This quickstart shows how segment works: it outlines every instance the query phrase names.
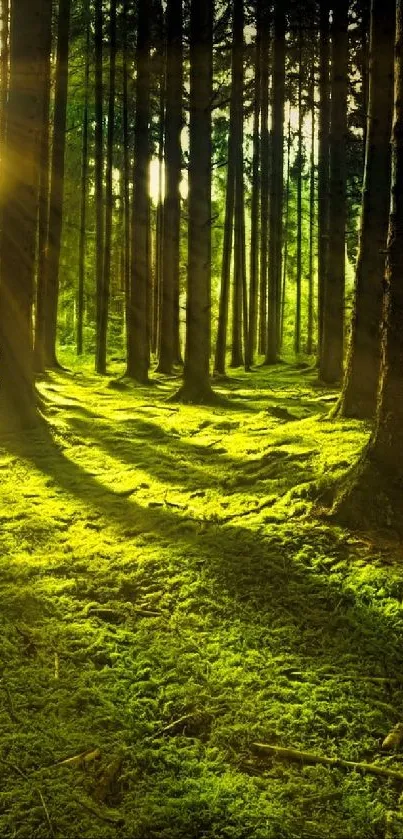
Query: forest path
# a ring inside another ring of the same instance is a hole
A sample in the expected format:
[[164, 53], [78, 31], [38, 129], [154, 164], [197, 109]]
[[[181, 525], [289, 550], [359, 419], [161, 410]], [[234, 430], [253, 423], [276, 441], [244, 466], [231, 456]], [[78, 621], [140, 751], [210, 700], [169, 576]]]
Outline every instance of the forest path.
[[315, 372], [284, 366], [235, 376], [218, 387], [228, 399], [228, 407], [177, 406], [166, 401], [177, 383], [156, 377], [152, 388], [135, 388], [79, 374], [52, 375], [40, 386], [48, 405], [49, 433], [33, 434], [21, 444], [13, 435], [0, 441], [0, 528], [1, 771], [4, 790], [0, 815], [0, 836], [75, 836], [126, 837], [133, 839], [197, 839], [201, 836], [246, 839], [378, 837], [402, 835], [398, 816], [387, 816], [397, 805], [396, 791], [385, 781], [329, 768], [258, 762], [250, 746], [256, 739], [352, 760], [370, 760], [402, 770], [400, 758], [381, 755], [380, 743], [403, 709], [402, 642], [403, 571], [398, 563], [398, 549], [310, 517], [312, 499], [354, 461], [369, 433], [364, 424], [325, 418], [336, 393], [315, 387]]

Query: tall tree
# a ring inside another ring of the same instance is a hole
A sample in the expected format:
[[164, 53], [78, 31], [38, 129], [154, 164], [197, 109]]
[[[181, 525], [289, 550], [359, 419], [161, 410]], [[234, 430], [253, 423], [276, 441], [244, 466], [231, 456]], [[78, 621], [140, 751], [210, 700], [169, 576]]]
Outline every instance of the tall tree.
[[366, 156], [363, 191], [360, 244], [355, 276], [355, 297], [350, 340], [342, 394], [339, 409], [344, 416], [371, 417], [375, 414], [380, 361], [380, 328], [383, 282], [385, 267], [385, 252], [388, 223], [391, 168], [390, 140], [393, 108], [393, 90], [394, 74], [393, 57], [395, 0], [372, 0], [371, 19], [370, 55], [369, 104]]
[[320, 358], [322, 350], [323, 316], [323, 306], [327, 281], [328, 259], [329, 211], [329, 145], [330, 123], [330, 19], [329, 0], [320, 0], [319, 19], [319, 126], [318, 149], [318, 360], [320, 366]]
[[221, 278], [218, 323], [214, 367], [214, 371], [221, 375], [225, 375], [226, 363], [227, 335], [228, 322], [231, 265], [233, 238], [234, 207], [235, 199], [235, 151], [233, 125], [231, 117], [233, 110], [233, 88], [231, 90], [230, 121], [228, 135], [227, 173], [226, 184], [226, 190], [223, 243], [221, 269]]
[[214, 0], [191, 0], [190, 13], [190, 108], [189, 141], [188, 250], [188, 269], [186, 327], [186, 342], [183, 386], [177, 396], [185, 401], [202, 402], [211, 400], [213, 396], [209, 373], [211, 316], [211, 184], [212, 144], [211, 140], [212, 66]]
[[98, 344], [97, 369], [99, 373], [106, 373], [107, 342], [107, 333], [111, 272], [112, 233], [113, 211], [113, 171], [114, 149], [115, 119], [116, 73], [116, 21], [117, 7], [116, 0], [110, 0], [109, 47], [109, 90], [106, 160], [105, 187], [105, 205], [104, 258], [102, 276], [102, 294], [99, 302], [98, 321]]
[[102, 0], [94, 0], [95, 17], [94, 26], [95, 79], [95, 148], [94, 152], [95, 172], [95, 213], [96, 217], [95, 270], [96, 294], [96, 356], [95, 365], [97, 372], [101, 373], [105, 372], [102, 362], [102, 350], [100, 342], [104, 287], [103, 285], [104, 249], [104, 201], [103, 178], [104, 159], [103, 150], [103, 7]]
[[139, 0], [138, 7], [136, 58], [137, 75], [136, 80], [136, 109], [134, 151], [133, 209], [132, 228], [131, 268], [131, 280], [127, 343], [128, 354], [127, 363], [127, 376], [142, 384], [148, 383], [149, 355], [149, 313], [148, 309], [150, 276], [149, 247], [149, 174], [150, 152], [150, 60], [151, 36], [152, 0]]
[[284, 0], [276, 0], [274, 10], [273, 55], [273, 101], [271, 165], [270, 220], [270, 259], [269, 282], [269, 302], [267, 340], [265, 363], [270, 365], [278, 360], [280, 332], [280, 306], [282, 267], [283, 207], [283, 179], [284, 133], [285, 84], [285, 62], [286, 20]]
[[244, 259], [245, 249], [244, 177], [243, 166], [243, 81], [244, 17], [243, 0], [233, 0], [233, 24], [232, 67], [231, 82], [234, 94], [234, 109], [232, 117], [233, 123], [235, 163], [234, 243], [234, 271], [232, 303], [232, 338], [231, 367], [237, 367], [243, 364], [242, 339], [242, 326], [244, 322], [243, 311], [245, 276], [246, 268]]
[[301, 5], [298, 3], [298, 128], [297, 175], [297, 255], [296, 278], [296, 301], [295, 316], [294, 349], [297, 356], [300, 352], [301, 344], [301, 321], [302, 275], [302, 204], [303, 166], [303, 104], [302, 97], [303, 75], [302, 50], [302, 14]]
[[45, 269], [46, 305], [46, 324], [44, 354], [45, 366], [49, 368], [59, 366], [56, 356], [57, 318], [59, 290], [59, 282], [60, 260], [63, 214], [65, 159], [68, 83], [69, 43], [71, 0], [60, 0], [58, 17], [57, 38], [56, 70], [54, 104], [52, 153], [47, 256]]
[[320, 378], [327, 383], [334, 383], [341, 380], [343, 369], [344, 331], [345, 254], [346, 214], [347, 209], [346, 194], [347, 99], [348, 87], [348, 0], [339, 0], [333, 9], [331, 33], [332, 37], [331, 62], [331, 100], [330, 165], [329, 242], [327, 276], [323, 302], [322, 343], [320, 365]]
[[168, 0], [166, 12], [166, 25], [167, 33], [165, 139], [165, 185], [162, 272], [161, 321], [160, 332], [159, 363], [158, 368], [160, 372], [171, 374], [173, 364], [176, 360], [176, 349], [178, 342], [178, 337], [175, 333], [178, 323], [180, 256], [180, 224], [181, 202], [180, 194], [182, 149], [181, 144], [181, 133], [183, 122], [182, 90], [183, 86], [182, 8], [182, 0]]
[[251, 218], [250, 251], [249, 317], [248, 340], [245, 350], [245, 360], [246, 368], [249, 369], [254, 362], [256, 347], [258, 284], [259, 254], [259, 216], [260, 194], [260, 126], [261, 84], [261, 11], [259, 3], [256, 3], [256, 28], [254, 69], [255, 73], [255, 84], [253, 108], [253, 148], [252, 171]]
[[10, 424], [13, 428], [28, 427], [36, 423], [37, 415], [33, 376], [32, 309], [33, 302], [40, 157], [40, 139], [43, 117], [44, 61], [44, 35], [43, 18], [46, 14], [45, 0], [19, 0], [11, 9], [9, 89], [8, 93], [6, 142], [2, 151], [3, 176], [0, 197], [0, 208], [2, 223], [0, 246], [1, 266], [0, 299], [0, 396], [1, 424]]
[[79, 270], [77, 294], [77, 354], [81, 355], [83, 351], [83, 330], [84, 310], [85, 276], [86, 225], [87, 215], [87, 199], [89, 128], [89, 87], [90, 65], [90, 40], [91, 36], [90, 27], [89, 2], [86, 0], [86, 4], [84, 8], [86, 25], [85, 56], [84, 97], [82, 140], [81, 192], [80, 223], [79, 254]]
[[270, 161], [269, 108], [269, 62], [270, 40], [270, 5], [263, 0], [257, 0], [259, 12], [258, 18], [261, 22], [261, 158], [262, 162], [261, 169], [261, 202], [260, 219], [261, 231], [259, 296], [260, 300], [259, 317], [259, 352], [264, 355], [267, 345], [267, 289], [268, 267], [269, 217]]

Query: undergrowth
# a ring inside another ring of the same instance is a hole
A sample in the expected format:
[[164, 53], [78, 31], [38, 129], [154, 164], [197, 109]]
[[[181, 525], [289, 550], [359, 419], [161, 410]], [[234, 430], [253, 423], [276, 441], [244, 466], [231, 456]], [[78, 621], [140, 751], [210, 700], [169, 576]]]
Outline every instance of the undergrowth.
[[150, 839], [370, 839], [403, 837], [398, 785], [390, 780], [331, 767], [258, 759], [252, 744], [258, 741], [401, 770], [402, 754], [381, 752], [382, 739], [401, 717], [403, 704], [403, 573], [399, 546], [383, 535], [353, 533], [312, 516], [312, 504], [358, 457], [370, 429], [362, 423], [327, 419], [337, 393], [316, 386], [314, 372], [283, 366], [233, 376], [215, 387], [228, 403], [208, 408], [169, 402], [179, 382], [156, 376], [148, 389], [77, 372], [49, 376], [40, 386], [46, 405], [48, 428], [24, 437], [4, 436], [0, 447], [0, 625], [0, 774], [0, 836], [21, 839], [60, 837]]

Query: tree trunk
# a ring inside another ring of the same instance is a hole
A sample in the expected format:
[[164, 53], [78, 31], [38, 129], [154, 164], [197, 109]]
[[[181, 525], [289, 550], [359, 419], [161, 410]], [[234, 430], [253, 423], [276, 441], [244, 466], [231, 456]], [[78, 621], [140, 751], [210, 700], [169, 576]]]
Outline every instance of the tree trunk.
[[248, 341], [245, 351], [245, 361], [246, 369], [250, 369], [254, 362], [256, 347], [257, 315], [258, 276], [259, 264], [259, 214], [260, 192], [260, 125], [261, 85], [261, 18], [259, 5], [257, 5], [256, 14], [255, 71], [255, 79], [253, 125], [253, 148], [252, 173], [251, 218], [250, 251], [249, 317]]
[[284, 113], [285, 99], [285, 38], [286, 24], [284, 4], [283, 0], [276, 0], [274, 14], [273, 75], [273, 102], [272, 135], [270, 214], [270, 260], [269, 283], [269, 303], [267, 341], [265, 364], [272, 364], [278, 361], [280, 330], [280, 304], [282, 269], [283, 202]]
[[394, 76], [393, 57], [395, 0], [373, 0], [371, 22], [370, 69], [369, 105], [366, 162], [364, 176], [360, 245], [356, 269], [354, 306], [350, 340], [343, 388], [339, 411], [341, 415], [369, 418], [375, 414], [380, 362], [380, 326], [382, 307], [382, 290], [385, 267], [385, 252], [388, 223], [391, 168], [390, 140], [393, 106], [393, 86]]
[[51, 86], [52, 19], [52, 12], [53, 0], [47, 0], [43, 4], [43, 12], [42, 23], [44, 27], [43, 42], [44, 51], [43, 56], [43, 72], [42, 119], [39, 184], [37, 262], [34, 349], [34, 368], [36, 373], [42, 373], [45, 368], [45, 342], [47, 309], [46, 282], [47, 244], [48, 239], [50, 171], [50, 108]]
[[284, 250], [282, 271], [281, 310], [281, 318], [280, 341], [282, 347], [284, 336], [284, 328], [286, 301], [287, 273], [288, 271], [288, 252], [290, 201], [290, 174], [291, 152], [291, 105], [289, 111], [287, 135], [287, 153], [286, 176], [285, 218], [284, 227]]
[[37, 420], [36, 402], [33, 381], [32, 308], [33, 302], [40, 157], [40, 140], [43, 116], [44, 64], [44, 31], [43, 20], [46, 15], [46, 6], [42, 0], [21, 0], [12, 7], [10, 42], [10, 67], [7, 109], [7, 140], [2, 153], [3, 180], [0, 201], [2, 224], [0, 248], [1, 259], [0, 308], [0, 390], [1, 424], [14, 429], [33, 426]]
[[235, 167], [234, 239], [234, 267], [232, 325], [232, 340], [231, 367], [237, 367], [243, 364], [242, 341], [243, 308], [244, 266], [244, 248], [245, 226], [244, 220], [243, 159], [243, 14], [243, 0], [233, 0], [233, 24], [232, 69], [231, 81], [234, 91], [234, 108], [233, 119]]
[[128, 34], [127, 30], [128, 22], [128, 0], [123, 0], [122, 19], [123, 57], [123, 96], [122, 111], [123, 133], [123, 171], [122, 175], [123, 181], [124, 211], [124, 276], [126, 341], [127, 343], [128, 325], [128, 318], [130, 307], [130, 185], [129, 119], [128, 96]]
[[262, 23], [261, 40], [261, 166], [261, 208], [260, 212], [261, 220], [260, 269], [259, 294], [260, 301], [259, 318], [259, 352], [265, 355], [267, 344], [267, 290], [268, 268], [269, 218], [270, 159], [270, 147], [268, 117], [269, 113], [269, 61], [270, 39], [270, 13], [268, 4], [263, 0], [258, 0], [258, 4]]
[[344, 308], [345, 268], [346, 196], [346, 150], [347, 130], [348, 54], [348, 0], [340, 0], [333, 10], [332, 33], [330, 164], [329, 246], [328, 259], [328, 273], [323, 302], [323, 345], [321, 354], [320, 377], [326, 383], [333, 384], [341, 380], [343, 369]]
[[103, 278], [104, 256], [104, 206], [103, 183], [103, 15], [102, 0], [94, 0], [95, 10], [95, 32], [94, 36], [95, 68], [95, 146], [94, 154], [95, 168], [95, 223], [96, 227], [95, 238], [95, 257], [96, 261], [95, 270], [96, 302], [96, 355], [95, 366], [98, 373], [104, 373], [100, 343], [100, 335], [103, 304]]
[[323, 306], [328, 273], [329, 211], [329, 143], [330, 121], [330, 78], [329, 74], [330, 62], [330, 35], [329, 12], [329, 0], [320, 0], [319, 62], [319, 132], [318, 163], [318, 363], [321, 368], [323, 321]]
[[301, 9], [299, 5], [298, 18], [298, 63], [299, 67], [298, 78], [298, 141], [297, 164], [297, 255], [296, 278], [296, 304], [295, 315], [294, 348], [295, 353], [298, 357], [301, 347], [301, 304], [302, 282], [302, 188], [303, 152], [302, 137], [303, 121], [302, 98], [302, 36]]
[[54, 117], [49, 216], [46, 270], [46, 323], [44, 355], [46, 368], [59, 367], [56, 356], [57, 318], [59, 287], [60, 256], [63, 219], [64, 182], [68, 82], [69, 39], [71, 0], [60, 0], [58, 20]]
[[89, 89], [90, 55], [90, 22], [88, 2], [85, 9], [86, 21], [86, 43], [85, 66], [84, 95], [83, 127], [82, 140], [81, 197], [80, 226], [79, 253], [79, 271], [77, 297], [77, 355], [82, 355], [83, 351], [83, 333], [84, 303], [86, 256], [86, 227], [87, 205], [88, 157]]
[[311, 141], [310, 164], [310, 201], [309, 224], [309, 263], [308, 286], [308, 311], [307, 334], [307, 344], [306, 349], [309, 356], [313, 351], [314, 312], [314, 238], [315, 216], [315, 147], [316, 140], [315, 125], [315, 68], [314, 64], [315, 58], [313, 54], [312, 59], [313, 63], [311, 77]]
[[230, 110], [230, 122], [228, 136], [228, 149], [226, 195], [224, 226], [223, 251], [221, 270], [221, 279], [218, 324], [214, 369], [219, 375], [225, 375], [226, 365], [227, 333], [228, 323], [230, 282], [233, 234], [235, 191], [235, 159], [234, 136], [232, 128], [231, 109]]
[[183, 60], [182, 37], [182, 0], [169, 0], [167, 7], [167, 66], [165, 132], [165, 191], [163, 237], [161, 323], [158, 372], [170, 374], [175, 361], [178, 338], [176, 331], [178, 320], [176, 312], [179, 302], [178, 296], [179, 288], [180, 256], [180, 224], [181, 202], [180, 194], [182, 149], [181, 148], [181, 132], [183, 123], [182, 102], [183, 73], [182, 66]]
[[149, 129], [150, 119], [150, 40], [152, 9], [152, 0], [139, 0], [138, 9], [138, 22], [136, 56], [137, 75], [136, 80], [136, 108], [134, 150], [133, 213], [132, 228], [130, 305], [128, 323], [128, 343], [127, 376], [142, 384], [148, 383], [149, 354], [149, 292], [150, 278], [149, 249], [149, 178], [150, 144]]
[[116, 0], [111, 0], [110, 5], [109, 47], [110, 51], [109, 62], [109, 94], [105, 184], [105, 220], [104, 253], [102, 292], [100, 301], [99, 316], [98, 348], [97, 371], [103, 375], [106, 371], [107, 341], [108, 311], [109, 305], [111, 274], [112, 229], [113, 215], [113, 164], [115, 117], [116, 65]]
[[213, 397], [209, 376], [211, 313], [211, 163], [212, 153], [211, 130], [213, 18], [214, 14], [214, 0], [191, 0], [190, 15], [190, 112], [189, 135], [188, 260], [188, 288], [186, 322], [186, 345], [184, 369], [184, 384], [177, 396], [185, 401], [198, 402], [210, 401]]

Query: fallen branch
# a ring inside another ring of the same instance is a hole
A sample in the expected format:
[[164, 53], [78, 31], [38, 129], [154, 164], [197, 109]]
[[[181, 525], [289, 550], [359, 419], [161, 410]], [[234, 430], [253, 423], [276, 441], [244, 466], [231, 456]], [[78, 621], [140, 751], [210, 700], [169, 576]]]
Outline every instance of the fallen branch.
[[190, 713], [180, 717], [169, 724], [158, 730], [151, 738], [153, 740], [164, 734], [175, 733], [179, 729], [183, 727], [186, 723], [194, 721], [198, 715], [194, 713]]
[[314, 765], [320, 764], [337, 768], [343, 768], [392, 779], [403, 783], [403, 773], [374, 764], [370, 764], [346, 760], [339, 758], [333, 758], [291, 748], [280, 747], [262, 743], [252, 743], [253, 750], [261, 756], [278, 758], [282, 760], [288, 760], [300, 763]]

